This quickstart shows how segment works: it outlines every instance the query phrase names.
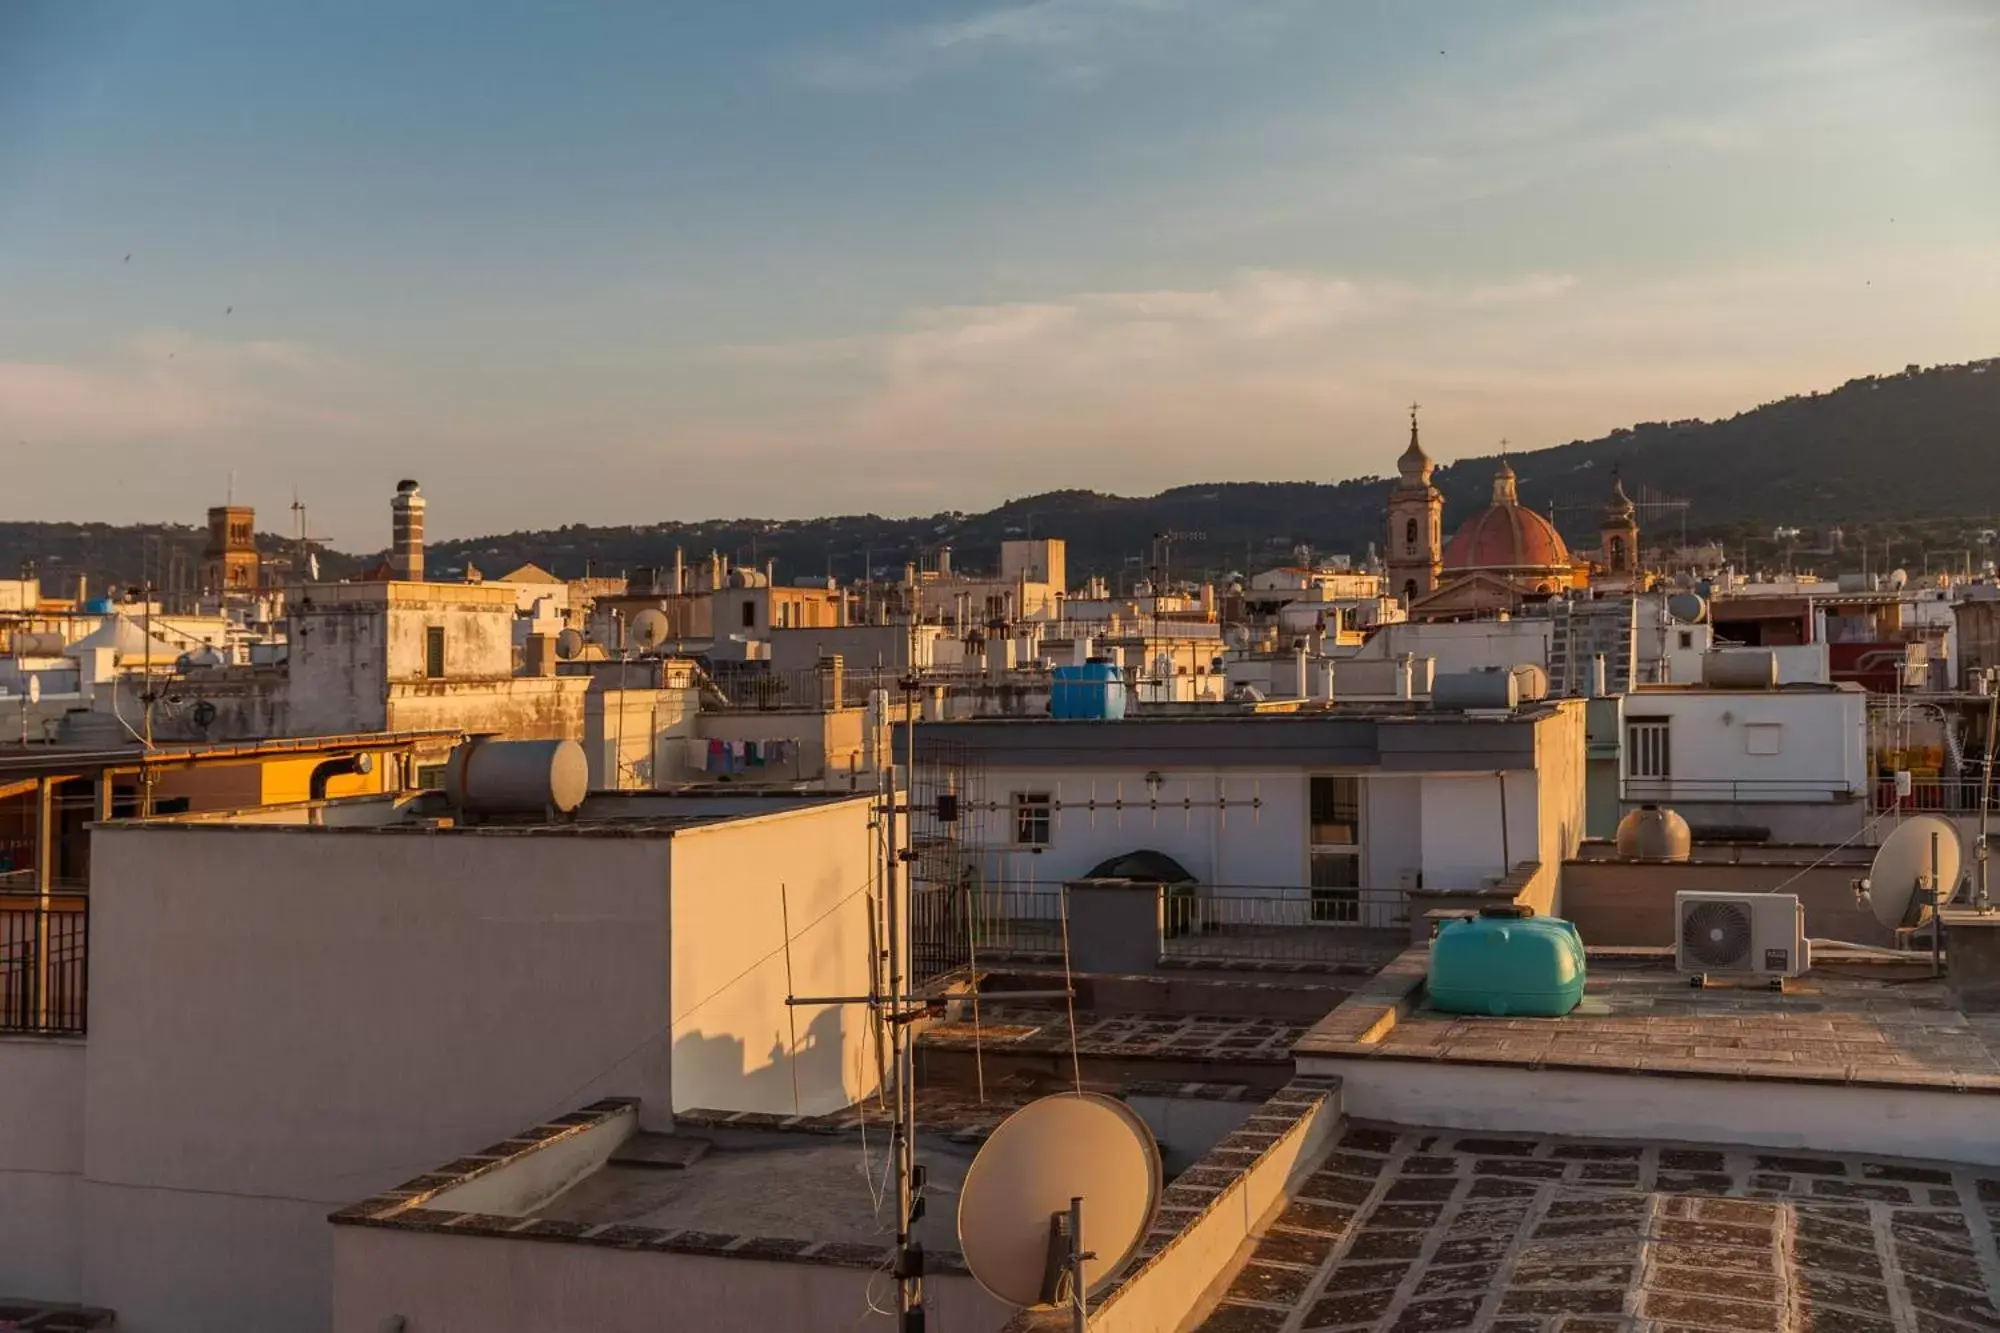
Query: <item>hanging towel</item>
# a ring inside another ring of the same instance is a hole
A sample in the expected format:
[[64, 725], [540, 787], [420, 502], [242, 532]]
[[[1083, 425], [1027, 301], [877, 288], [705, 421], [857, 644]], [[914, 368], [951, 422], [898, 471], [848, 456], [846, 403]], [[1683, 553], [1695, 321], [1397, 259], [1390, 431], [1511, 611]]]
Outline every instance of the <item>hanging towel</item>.
[[689, 738], [685, 741], [684, 760], [686, 767], [696, 771], [708, 771], [711, 752], [711, 742], [700, 738]]

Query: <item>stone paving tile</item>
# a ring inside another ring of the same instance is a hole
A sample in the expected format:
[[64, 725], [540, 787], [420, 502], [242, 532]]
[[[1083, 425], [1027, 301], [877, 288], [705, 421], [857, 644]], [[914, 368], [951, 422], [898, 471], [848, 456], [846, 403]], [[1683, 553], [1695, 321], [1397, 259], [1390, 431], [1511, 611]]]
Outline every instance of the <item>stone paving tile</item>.
[[1205, 1333], [1713, 1333], [1953, 1333], [2000, 1328], [2000, 1173], [1937, 1164], [1808, 1154], [1417, 1132], [1353, 1125], [1269, 1230], [1200, 1329]]

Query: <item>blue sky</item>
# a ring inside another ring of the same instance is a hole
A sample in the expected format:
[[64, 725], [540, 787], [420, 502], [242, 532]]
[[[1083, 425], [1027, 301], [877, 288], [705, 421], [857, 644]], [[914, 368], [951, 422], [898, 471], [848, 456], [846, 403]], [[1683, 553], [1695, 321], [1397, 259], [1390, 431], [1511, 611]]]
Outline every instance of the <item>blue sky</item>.
[[10, 0], [0, 4], [0, 440], [10, 459], [0, 517], [194, 519], [230, 485], [278, 528], [296, 487], [326, 535], [355, 548], [380, 545], [395, 479], [422, 478], [438, 533], [746, 514], [940, 511], [1068, 485], [1135, 492], [1220, 478], [1331, 478], [1390, 470], [1413, 396], [1440, 457], [1558, 443], [1645, 418], [1721, 415], [1862, 373], [2000, 354], [2000, 10], [1986, 0], [1776, 0], [1648, 5], [1327, 0], [665, 0], [628, 4]]

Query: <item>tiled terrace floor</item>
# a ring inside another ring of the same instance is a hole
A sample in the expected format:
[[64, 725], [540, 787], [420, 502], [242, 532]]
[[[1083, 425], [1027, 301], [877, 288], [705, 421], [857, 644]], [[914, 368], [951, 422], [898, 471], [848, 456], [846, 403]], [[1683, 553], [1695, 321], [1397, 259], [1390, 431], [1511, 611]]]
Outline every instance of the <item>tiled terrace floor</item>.
[[[1289, 1063], [1291, 1048], [1309, 1025], [1274, 1017], [1108, 1015], [1079, 1012], [1076, 1016], [1076, 1047], [1082, 1055], [1103, 1057], [1272, 1062]], [[989, 1052], [1016, 1050], [1067, 1053], [1070, 1049], [1069, 1019], [1064, 1009], [988, 1002], [982, 1006], [977, 1036], [980, 1047]], [[975, 1040], [975, 1027], [969, 1020], [932, 1026], [919, 1039], [923, 1046], [971, 1050]]]
[[2000, 1172], [1897, 1161], [1472, 1135], [1351, 1126], [1328, 1160], [1273, 1223], [1200, 1330], [1204, 1333], [1451, 1333], [1455, 1330], [1568, 1333], [1947, 1333], [1998, 1328]]
[[1462, 1017], [1419, 1006], [1370, 1043], [1353, 1040], [1381, 1009], [1379, 998], [1358, 996], [1329, 1015], [1301, 1045], [1301, 1052], [1612, 1071], [1673, 1073], [2000, 1092], [2000, 1015], [1965, 1015], [1950, 1003], [1942, 982], [1892, 973], [1882, 979], [1818, 969], [1778, 993], [1763, 988], [1693, 990], [1667, 966], [1606, 963], [1592, 960], [1583, 1004], [1562, 1019]]

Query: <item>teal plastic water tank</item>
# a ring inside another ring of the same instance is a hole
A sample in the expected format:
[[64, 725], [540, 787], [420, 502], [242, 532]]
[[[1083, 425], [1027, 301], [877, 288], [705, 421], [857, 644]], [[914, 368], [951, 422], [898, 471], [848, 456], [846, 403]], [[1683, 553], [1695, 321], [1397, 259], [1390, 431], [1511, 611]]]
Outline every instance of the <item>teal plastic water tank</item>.
[[1557, 1017], [1568, 1013], [1580, 1002], [1585, 982], [1585, 954], [1581, 938], [1573, 923], [1558, 918], [1533, 916], [1528, 909], [1511, 906], [1487, 909], [1478, 916], [1447, 921], [1431, 942], [1428, 990], [1430, 1007], [1443, 1012], [1495, 1016]]

